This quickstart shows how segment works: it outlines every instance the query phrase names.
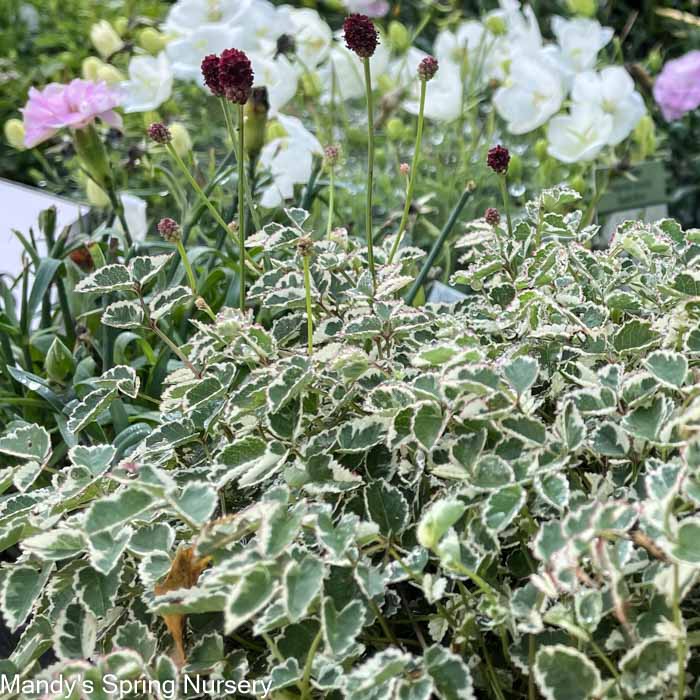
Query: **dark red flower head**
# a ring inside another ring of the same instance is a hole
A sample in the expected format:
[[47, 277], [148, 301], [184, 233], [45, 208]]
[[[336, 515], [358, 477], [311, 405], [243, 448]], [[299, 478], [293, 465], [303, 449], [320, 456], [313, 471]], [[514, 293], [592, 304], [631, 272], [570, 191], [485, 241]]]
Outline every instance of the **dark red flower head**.
[[370, 18], [365, 15], [359, 14], [351, 14], [345, 18], [343, 25], [344, 35], [346, 46], [361, 58], [368, 58], [373, 55], [379, 42], [378, 37], [378, 33]]
[[177, 243], [180, 239], [180, 227], [174, 219], [167, 217], [165, 217], [158, 222], [157, 229], [159, 233], [166, 242]]
[[167, 144], [173, 139], [170, 130], [162, 123], [156, 122], [149, 125], [147, 132], [149, 137], [155, 142], [159, 144]]
[[499, 144], [488, 151], [487, 158], [487, 165], [495, 172], [499, 174], [507, 173], [510, 157], [508, 149], [503, 147]]
[[254, 80], [254, 75], [250, 60], [244, 52], [237, 49], [227, 49], [222, 52], [219, 61], [219, 81], [224, 95], [229, 101], [243, 105], [249, 98]]
[[417, 71], [419, 78], [422, 80], [428, 81], [432, 79], [439, 69], [438, 60], [432, 56], [427, 56], [420, 61]]
[[219, 73], [220, 60], [218, 56], [214, 54], [206, 55], [201, 63], [201, 71], [206, 85], [214, 96], [223, 96], [223, 89], [220, 82]]
[[498, 210], [494, 208], [490, 207], [485, 210], [484, 218], [487, 223], [492, 226], [497, 226], [500, 222], [500, 214]]

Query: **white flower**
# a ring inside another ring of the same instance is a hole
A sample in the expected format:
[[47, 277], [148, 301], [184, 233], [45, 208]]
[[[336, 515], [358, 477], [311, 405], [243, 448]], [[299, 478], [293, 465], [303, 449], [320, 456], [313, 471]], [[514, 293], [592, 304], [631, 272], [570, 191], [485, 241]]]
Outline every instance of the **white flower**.
[[520, 57], [511, 64], [510, 72], [505, 84], [496, 91], [493, 101], [499, 115], [507, 121], [509, 131], [514, 134], [522, 134], [530, 132], [543, 124], [560, 109], [564, 96], [560, 75], [540, 56], [525, 56]]
[[171, 7], [163, 26], [164, 31], [177, 34], [187, 34], [204, 25], [211, 24], [227, 23], [240, 14], [242, 3], [238, 0], [180, 0]]
[[271, 173], [272, 182], [262, 193], [260, 202], [263, 207], [274, 208], [294, 195], [294, 185], [308, 182], [311, 173], [314, 154], [322, 155], [322, 147], [316, 138], [306, 129], [298, 118], [279, 114], [277, 120], [286, 132], [285, 136], [273, 140], [262, 148], [258, 167]]
[[185, 80], [195, 80], [203, 87], [203, 79], [201, 73], [201, 61], [207, 55], [220, 53], [224, 50], [233, 46], [239, 46], [242, 39], [242, 30], [232, 28], [227, 25], [210, 25], [202, 25], [189, 34], [181, 37], [169, 43], [166, 49], [167, 54], [171, 61], [173, 73], [177, 78]]
[[579, 102], [597, 105], [604, 112], [612, 116], [613, 126], [608, 142], [609, 145], [616, 145], [623, 141], [633, 130], [646, 111], [643, 98], [635, 89], [633, 79], [622, 66], [610, 66], [603, 69], [600, 73], [591, 72], [585, 72], [576, 76], [572, 92], [572, 98], [575, 103]]
[[357, 13], [364, 14], [370, 17], [381, 17], [387, 14], [389, 10], [389, 2], [386, 0], [344, 0], [343, 4], [349, 13]]
[[[452, 121], [458, 118], [461, 112], [463, 91], [462, 80], [460, 76], [460, 67], [452, 62], [446, 61], [440, 63], [439, 69], [433, 78], [426, 85], [426, 99], [424, 113], [427, 119], [439, 121]], [[420, 83], [416, 78], [416, 70], [419, 63], [427, 54], [417, 49], [412, 47], [400, 61], [392, 66], [391, 76], [398, 85], [410, 87], [410, 96], [403, 102], [403, 108], [411, 114], [418, 114], [419, 108]]]
[[124, 99], [123, 106], [126, 113], [154, 111], [172, 95], [173, 73], [170, 63], [166, 54], [162, 52], [156, 57], [148, 55], [134, 56], [130, 61], [128, 69], [129, 79], [122, 84]]
[[565, 75], [572, 77], [577, 73], [592, 69], [595, 65], [599, 51], [612, 39], [614, 32], [612, 28], [601, 26], [598, 21], [579, 17], [569, 20], [559, 16], [553, 16], [551, 23], [552, 30], [557, 39], [559, 47], [552, 47]]
[[289, 15], [291, 22], [291, 34], [295, 42], [296, 54], [306, 69], [311, 70], [315, 68], [326, 59], [329, 53], [332, 40], [332, 32], [329, 26], [320, 16], [318, 12], [310, 8], [289, 8]]
[[[128, 194], [121, 194], [120, 197], [124, 210], [125, 219], [130, 233], [133, 240], [138, 241], [144, 240], [148, 232], [147, 217], [146, 218], [147, 203], [142, 199], [134, 195]], [[118, 219], [115, 225], [118, 230], [123, 232], [123, 228]]]
[[596, 157], [609, 141], [613, 128], [613, 117], [605, 113], [597, 106], [589, 103], [575, 103], [569, 115], [558, 115], [549, 122], [547, 135], [549, 154], [562, 162], [571, 163], [590, 160]]
[[250, 53], [249, 57], [254, 71], [254, 85], [259, 86], [266, 86], [268, 93], [268, 97], [271, 115], [275, 114], [288, 102], [293, 98], [296, 93], [298, 80], [298, 69], [284, 56], [280, 56], [276, 59], [268, 58], [260, 54]]
[[[319, 70], [319, 74], [324, 90], [324, 98], [326, 102], [330, 100], [334, 73], [336, 95], [345, 100], [361, 97], [365, 94], [364, 71], [362, 62], [353, 52], [346, 48], [344, 44], [336, 43], [331, 49], [329, 59]], [[370, 59], [371, 75], [374, 88], [376, 87], [378, 78], [387, 72], [389, 65], [389, 53], [384, 41], [377, 46], [374, 54]], [[339, 37], [339, 42], [343, 41], [342, 37]]]

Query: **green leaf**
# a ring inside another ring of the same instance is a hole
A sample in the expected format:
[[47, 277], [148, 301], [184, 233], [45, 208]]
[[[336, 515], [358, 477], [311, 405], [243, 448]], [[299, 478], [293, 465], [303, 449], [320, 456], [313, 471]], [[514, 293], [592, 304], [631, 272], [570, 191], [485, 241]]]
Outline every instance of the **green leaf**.
[[95, 648], [97, 632], [96, 618], [79, 603], [72, 603], [59, 613], [53, 639], [54, 649], [60, 660], [83, 660], [91, 657]]
[[668, 639], [656, 637], [646, 639], [628, 651], [620, 661], [621, 681], [624, 688], [630, 693], [633, 698], [640, 697], [653, 691], [661, 691], [658, 697], [665, 695], [669, 685], [674, 681], [678, 666], [678, 659], [675, 644]]
[[617, 458], [625, 457], [629, 451], [630, 447], [629, 439], [616, 423], [605, 421], [598, 426], [592, 437], [592, 448], [602, 456]]
[[536, 657], [534, 671], [535, 679], [539, 689], [546, 700], [587, 700], [599, 696], [601, 688], [601, 678], [598, 669], [585, 655], [574, 648], [558, 644], [540, 648]]
[[552, 473], [537, 476], [534, 483], [535, 491], [548, 503], [559, 510], [563, 510], [568, 506], [570, 494], [570, 490], [568, 480], [564, 474]]
[[172, 254], [165, 254], [156, 256], [139, 256], [134, 258], [129, 262], [128, 269], [133, 280], [143, 286], [148, 282], [157, 276], [160, 271], [165, 267], [172, 258]]
[[265, 512], [263, 519], [259, 538], [261, 554], [267, 558], [276, 558], [287, 548], [296, 537], [305, 513], [305, 505], [302, 503], [295, 507], [290, 509], [285, 501], [275, 505]]
[[455, 498], [448, 498], [434, 502], [420, 520], [417, 531], [417, 538], [420, 544], [428, 549], [434, 549], [447, 530], [457, 522], [466, 510], [465, 504]]
[[87, 609], [97, 618], [104, 618], [114, 606], [118, 590], [121, 584], [121, 569], [111, 572], [108, 577], [88, 566], [78, 570], [75, 575], [74, 586], [80, 600]]
[[546, 440], [546, 430], [544, 425], [538, 420], [524, 416], [516, 416], [511, 418], [507, 418], [502, 421], [502, 425], [505, 430], [528, 443], [535, 445], [544, 445]]
[[8, 455], [38, 462], [42, 464], [47, 461], [51, 451], [51, 443], [49, 433], [42, 427], [35, 424], [20, 427], [0, 437], [0, 452]]
[[485, 505], [484, 520], [485, 526], [496, 532], [499, 532], [508, 526], [521, 509], [525, 501], [526, 494], [523, 488], [518, 484], [510, 484], [490, 494]]
[[417, 405], [414, 409], [412, 429], [413, 434], [421, 447], [428, 452], [432, 450], [442, 433], [444, 421], [441, 408], [437, 403], [430, 401], [426, 401]]
[[230, 634], [243, 624], [249, 620], [267, 604], [278, 590], [278, 586], [269, 569], [258, 567], [244, 576], [235, 586], [227, 601], [225, 609], [225, 634]]
[[299, 358], [295, 358], [293, 363], [271, 382], [267, 391], [267, 398], [268, 408], [270, 413], [276, 413], [282, 409], [286, 404], [298, 396], [305, 387], [313, 378], [308, 360]]
[[400, 535], [408, 524], [409, 512], [408, 503], [397, 487], [388, 484], [385, 480], [373, 480], [365, 489], [365, 502], [368, 514], [372, 520], [378, 524], [382, 533], [387, 537]]
[[119, 626], [116, 631], [113, 643], [116, 650], [120, 648], [132, 650], [138, 653], [141, 658], [147, 663], [151, 661], [155, 653], [157, 645], [157, 640], [146, 625], [139, 621], [130, 621]]
[[48, 563], [39, 571], [34, 567], [23, 565], [16, 565], [8, 570], [3, 582], [0, 601], [4, 619], [9, 629], [13, 631], [23, 624], [32, 611], [35, 602], [41, 593], [53, 569], [53, 563]]
[[672, 389], [679, 389], [685, 382], [688, 371], [688, 360], [682, 354], [668, 351], [657, 351], [650, 354], [646, 359], [644, 364], [648, 371], [663, 385]]
[[74, 433], [78, 433], [86, 426], [97, 418], [108, 406], [117, 395], [116, 389], [111, 389], [103, 388], [94, 390], [87, 395], [84, 400], [75, 406], [71, 412], [67, 425], [69, 430]]
[[347, 453], [363, 453], [384, 441], [386, 437], [386, 422], [380, 419], [368, 416], [369, 417], [358, 418], [347, 422], [342, 425], [338, 434], [338, 446], [340, 451]]
[[626, 432], [634, 437], [653, 442], [661, 441], [661, 432], [664, 426], [670, 418], [674, 408], [673, 402], [664, 395], [657, 395], [649, 405], [637, 407], [634, 411], [624, 417], [621, 425]]
[[115, 533], [107, 531], [97, 533], [89, 537], [89, 545], [90, 561], [94, 569], [105, 575], [110, 575], [118, 563], [128, 544], [133, 531], [132, 527], [124, 526]]
[[201, 526], [208, 522], [217, 506], [218, 502], [218, 498], [217, 491], [208, 484], [199, 482], [194, 482], [186, 485], [180, 494], [172, 500], [173, 504], [178, 512], [189, 522], [197, 526]]
[[565, 444], [569, 452], [574, 452], [580, 447], [586, 436], [586, 427], [577, 407], [573, 401], [567, 401], [563, 409], [557, 417], [557, 431], [560, 437]]
[[364, 605], [358, 600], [351, 600], [342, 610], [337, 611], [331, 598], [327, 598], [323, 601], [322, 610], [322, 625], [325, 644], [328, 652], [335, 656], [341, 657], [353, 647], [355, 639], [362, 629], [365, 615]]
[[170, 287], [159, 293], [149, 302], [149, 311], [150, 315], [153, 320], [158, 320], [167, 314], [174, 308], [192, 297], [192, 292], [188, 287], [180, 286], [174, 287]]
[[274, 475], [282, 466], [287, 457], [288, 452], [282, 443], [275, 441], [266, 441], [257, 436], [248, 435], [225, 446], [218, 456], [218, 463], [215, 467], [214, 477], [220, 487], [233, 480], [238, 480], [239, 486], [251, 486], [257, 484]]
[[84, 536], [80, 530], [56, 528], [37, 534], [23, 541], [23, 547], [26, 551], [34, 553], [43, 559], [51, 561], [57, 561], [75, 556], [84, 551], [87, 545]]
[[625, 323], [617, 332], [613, 338], [613, 345], [616, 351], [621, 354], [636, 352], [653, 344], [658, 338], [658, 334], [651, 329], [651, 324], [647, 322], [635, 319]]
[[695, 565], [700, 565], [700, 518], [692, 517], [683, 520], [679, 525], [676, 540], [672, 547], [671, 552], [675, 558], [684, 562]]
[[503, 373], [509, 384], [511, 385], [518, 395], [522, 395], [533, 386], [537, 378], [539, 370], [539, 365], [536, 359], [525, 356], [519, 356], [504, 366]]
[[85, 530], [88, 535], [93, 535], [104, 531], [113, 529], [130, 521], [137, 516], [148, 510], [156, 503], [156, 499], [150, 494], [145, 491], [131, 487], [123, 489], [117, 493], [94, 502], [88, 511], [85, 518]]
[[468, 667], [460, 656], [439, 645], [435, 645], [425, 650], [424, 661], [426, 670], [432, 678], [439, 697], [443, 700], [475, 700], [471, 674]]
[[119, 301], [111, 304], [105, 309], [101, 319], [102, 323], [109, 326], [126, 329], [134, 329], [143, 326], [144, 315], [143, 310], [136, 302], [130, 301]]
[[325, 573], [325, 568], [321, 560], [312, 555], [307, 555], [299, 562], [295, 561], [291, 562], [284, 572], [283, 583], [283, 593], [286, 611], [290, 622], [295, 623], [306, 615], [310, 605], [320, 592]]
[[134, 284], [128, 270], [124, 265], [118, 264], [111, 264], [99, 268], [78, 283], [75, 288], [75, 291], [85, 293], [101, 293], [134, 290]]

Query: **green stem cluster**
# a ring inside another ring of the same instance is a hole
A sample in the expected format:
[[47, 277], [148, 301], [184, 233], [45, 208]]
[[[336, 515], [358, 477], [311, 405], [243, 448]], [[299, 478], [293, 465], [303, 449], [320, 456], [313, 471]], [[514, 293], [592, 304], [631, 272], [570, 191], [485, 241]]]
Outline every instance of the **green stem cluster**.
[[419, 162], [424, 120], [424, 113], [426, 94], [427, 81], [421, 78], [420, 100], [416, 136], [409, 180], [404, 208], [397, 235], [392, 246], [388, 260], [388, 264], [392, 263], [395, 255], [398, 250], [403, 234], [407, 226], [410, 209], [413, 197], [414, 185]]

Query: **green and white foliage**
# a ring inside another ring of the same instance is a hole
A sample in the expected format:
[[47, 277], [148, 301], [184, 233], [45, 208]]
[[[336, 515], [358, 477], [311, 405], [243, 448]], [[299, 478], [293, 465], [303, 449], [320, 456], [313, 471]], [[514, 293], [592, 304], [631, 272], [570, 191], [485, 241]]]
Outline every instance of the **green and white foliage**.
[[[104, 670], [156, 679], [177, 675], [173, 642], [162, 621], [186, 615], [183, 671], [221, 678], [270, 679], [277, 698], [442, 699], [541, 697], [556, 700], [679, 698], [697, 684], [698, 602], [695, 586], [700, 574], [700, 395], [695, 382], [700, 349], [700, 231], [684, 232], [670, 219], [651, 226], [630, 222], [620, 226], [608, 251], [592, 252], [587, 244], [595, 228], [584, 226], [570, 190], [545, 191], [509, 237], [476, 221], [459, 242], [464, 267], [453, 280], [472, 289], [459, 306], [408, 307], [399, 297], [421, 253], [407, 248], [394, 266], [380, 265], [375, 295], [363, 251], [341, 236], [314, 243], [312, 262], [314, 353], [308, 355], [303, 282], [296, 242], [305, 232], [300, 211], [289, 212], [290, 225], [270, 225], [248, 243], [264, 252], [265, 270], [249, 290], [256, 314], [224, 308], [213, 321], [199, 322], [186, 348], [188, 363], [171, 371], [148, 435], [120, 450], [81, 430], [117, 399], [127, 405], [140, 390], [137, 371], [115, 366], [67, 417], [80, 441], [43, 476], [53, 448], [48, 433], [34, 425], [11, 425], [0, 441], [8, 465], [1, 474], [0, 542], [20, 548], [19, 560], [3, 569], [0, 602], [9, 627], [27, 626], [3, 672], [29, 677], [39, 673], [37, 659], [50, 646], [60, 660], [50, 671], [99, 677]], [[175, 289], [138, 300], [160, 261], [101, 269], [80, 285], [85, 292], [124, 294], [138, 322], [183, 299]], [[168, 587], [183, 547], [205, 568], [198, 579]], [[109, 318], [129, 319], [120, 306]]]

